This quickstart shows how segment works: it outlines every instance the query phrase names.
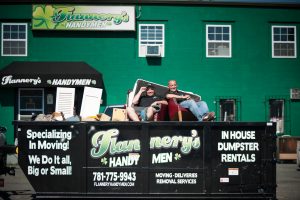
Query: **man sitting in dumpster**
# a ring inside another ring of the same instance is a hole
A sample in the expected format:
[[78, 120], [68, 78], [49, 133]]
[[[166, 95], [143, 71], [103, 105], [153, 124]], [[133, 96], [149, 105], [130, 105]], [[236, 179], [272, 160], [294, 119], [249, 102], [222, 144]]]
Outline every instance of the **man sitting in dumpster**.
[[206, 102], [204, 101], [197, 101], [197, 102], [193, 99], [192, 99], [190, 95], [182, 93], [177, 90], [177, 85], [176, 80], [170, 80], [168, 83], [168, 87], [169, 89], [167, 93], [166, 94], [166, 99], [168, 99], [175, 98], [180, 105], [181, 106], [185, 108], [187, 108], [197, 117], [198, 121], [211, 121], [215, 119], [215, 113], [213, 112], [209, 112], [209, 110]]
[[127, 113], [130, 120], [135, 121], [140, 121], [140, 117], [142, 121], [146, 121], [153, 120], [153, 117], [155, 113], [159, 111], [162, 104], [167, 105], [168, 105], [167, 101], [163, 98], [158, 96], [155, 94], [155, 90], [153, 85], [149, 85], [146, 87], [141, 87], [138, 93], [134, 96], [132, 106], [127, 108]]

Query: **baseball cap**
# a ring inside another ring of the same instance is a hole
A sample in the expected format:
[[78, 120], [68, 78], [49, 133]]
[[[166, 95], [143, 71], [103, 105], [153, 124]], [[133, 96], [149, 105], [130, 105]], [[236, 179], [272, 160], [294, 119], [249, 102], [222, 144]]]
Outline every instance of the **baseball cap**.
[[154, 90], [155, 88], [153, 85], [149, 84], [146, 86], [146, 90], [150, 89]]

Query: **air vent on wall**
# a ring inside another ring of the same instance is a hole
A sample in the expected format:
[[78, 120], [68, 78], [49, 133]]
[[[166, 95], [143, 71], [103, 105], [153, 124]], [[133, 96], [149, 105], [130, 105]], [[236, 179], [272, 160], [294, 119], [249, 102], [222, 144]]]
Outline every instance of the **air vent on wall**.
[[291, 89], [290, 90], [290, 99], [296, 100], [300, 100], [300, 89], [298, 88], [293, 88]]

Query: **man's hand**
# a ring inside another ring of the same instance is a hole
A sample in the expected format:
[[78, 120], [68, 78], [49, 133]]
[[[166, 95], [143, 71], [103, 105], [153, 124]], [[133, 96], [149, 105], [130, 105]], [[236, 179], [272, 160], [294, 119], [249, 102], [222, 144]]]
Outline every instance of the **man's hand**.
[[146, 87], [141, 87], [139, 91], [139, 92], [143, 93], [142, 92], [146, 91]]
[[158, 101], [156, 101], [152, 103], [151, 106], [156, 106], [160, 105], [160, 102]]
[[139, 100], [143, 92], [146, 91], [146, 87], [141, 87], [139, 91], [134, 97], [132, 101], [133, 106], [134, 105], [137, 105], [139, 102]]
[[154, 110], [154, 112], [158, 112], [160, 110], [161, 106], [161, 105], [160, 101], [156, 101], [152, 103], [151, 106]]
[[188, 100], [191, 99], [190, 95], [184, 95], [184, 97], [183, 95], [184, 99]]

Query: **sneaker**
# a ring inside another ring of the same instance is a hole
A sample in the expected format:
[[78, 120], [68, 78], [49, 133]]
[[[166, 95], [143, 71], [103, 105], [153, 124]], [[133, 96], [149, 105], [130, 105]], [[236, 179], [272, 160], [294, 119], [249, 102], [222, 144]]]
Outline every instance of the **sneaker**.
[[209, 112], [205, 114], [202, 119], [204, 121], [213, 121], [216, 117], [215, 118], [215, 113], [213, 112]]

